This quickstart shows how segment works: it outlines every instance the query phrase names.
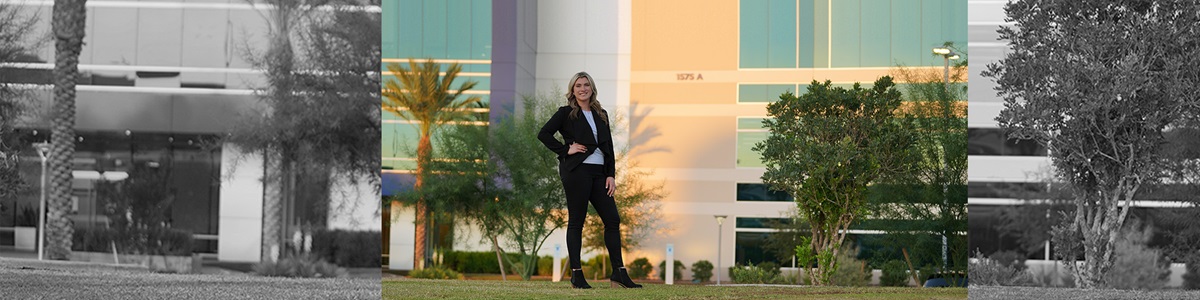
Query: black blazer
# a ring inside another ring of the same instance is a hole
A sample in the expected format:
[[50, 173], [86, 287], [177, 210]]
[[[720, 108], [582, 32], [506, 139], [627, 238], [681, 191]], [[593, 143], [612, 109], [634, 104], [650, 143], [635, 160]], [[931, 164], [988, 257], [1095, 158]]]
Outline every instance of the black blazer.
[[[597, 134], [593, 136], [591, 129], [581, 109], [576, 119], [570, 118], [571, 106], [562, 106], [541, 129], [538, 134], [538, 139], [550, 150], [556, 153], [560, 162], [560, 176], [564, 176], [582, 163], [586, 158], [599, 149], [603, 152], [604, 160], [604, 169], [607, 176], [615, 178], [615, 157], [609, 123], [603, 121], [599, 114], [595, 110], [591, 112], [597, 128]], [[568, 145], [573, 142], [581, 144], [587, 148], [586, 152], [568, 155]], [[556, 131], [564, 137], [562, 143], [553, 136]], [[607, 112], [602, 110], [601, 113], [607, 117]]]

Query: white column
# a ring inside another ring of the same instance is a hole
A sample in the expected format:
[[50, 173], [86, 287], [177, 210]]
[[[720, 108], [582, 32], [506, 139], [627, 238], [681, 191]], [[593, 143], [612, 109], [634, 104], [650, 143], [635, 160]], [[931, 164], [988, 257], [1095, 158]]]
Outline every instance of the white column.
[[666, 274], [665, 279], [665, 284], [669, 285], [673, 285], [674, 279], [674, 251], [673, 244], [666, 244], [666, 258], [664, 266]]
[[218, 260], [237, 262], [260, 262], [262, 230], [261, 222], [263, 183], [263, 163], [261, 154], [244, 152], [233, 144], [227, 143], [222, 146], [221, 163], [221, 185], [219, 197], [218, 244]]

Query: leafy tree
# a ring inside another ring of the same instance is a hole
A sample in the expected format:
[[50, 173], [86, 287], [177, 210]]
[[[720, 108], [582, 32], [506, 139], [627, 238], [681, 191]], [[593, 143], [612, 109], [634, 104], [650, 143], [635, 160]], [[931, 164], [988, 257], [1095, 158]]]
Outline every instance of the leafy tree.
[[[15, 195], [29, 186], [19, 175], [17, 153], [28, 145], [18, 137], [15, 130], [16, 120], [29, 108], [22, 100], [28, 95], [25, 91], [12, 86], [11, 82], [18, 82], [19, 72], [0, 71], [0, 198], [6, 198]], [[0, 3], [0, 63], [16, 62], [36, 48], [41, 41], [33, 38], [35, 25], [39, 18], [33, 17], [25, 17], [20, 14], [21, 10], [12, 4]]]
[[72, 160], [75, 150], [75, 108], [76, 84], [78, 76], [78, 60], [85, 34], [86, 14], [85, 0], [64, 0], [54, 2], [52, 10], [52, 31], [55, 38], [55, 64], [53, 76], [55, 82], [52, 131], [48, 159], [49, 179], [46, 228], [46, 255], [51, 259], [66, 260], [70, 257], [73, 232], [72, 221], [66, 217], [71, 209], [71, 180]]
[[[275, 7], [263, 15], [269, 26], [269, 47], [264, 53], [252, 53], [249, 60], [258, 68], [265, 71], [268, 86], [261, 90], [260, 98], [266, 105], [266, 109], [246, 118], [232, 131], [229, 141], [251, 152], [262, 152], [267, 163], [264, 177], [263, 230], [262, 258], [265, 262], [280, 254], [286, 237], [295, 229], [283, 222], [283, 203], [297, 203], [302, 196], [317, 199], [308, 205], [314, 205], [315, 215], [306, 217], [309, 226], [322, 226], [328, 209], [327, 190], [333, 181], [356, 183], [361, 177], [373, 182], [378, 182], [379, 148], [379, 67], [378, 14], [348, 7], [367, 3], [359, 0], [324, 0], [294, 1], [272, 0], [267, 2]], [[317, 13], [317, 8], [326, 5], [337, 8]]]
[[[1010, 47], [1001, 61], [989, 65], [983, 75], [994, 79], [1005, 106], [996, 120], [1013, 138], [1034, 140], [1048, 149], [1057, 177], [1072, 187], [1075, 210], [1069, 221], [1053, 228], [1053, 235], [1060, 259], [1072, 269], [1077, 287], [1092, 288], [1103, 286], [1105, 275], [1113, 265], [1115, 245], [1134, 198], [1141, 188], [1163, 181], [1172, 161], [1163, 154], [1164, 132], [1200, 118], [1200, 91], [1194, 87], [1200, 80], [1200, 37], [1196, 26], [1200, 21], [1200, 7], [1189, 2], [1111, 1], [1061, 1], [1051, 2], [1020, 0], [1009, 2], [1005, 7], [1008, 19], [1017, 26], [1002, 26], [998, 32]], [[1086, 262], [1079, 265], [1073, 257], [1081, 251]]]
[[[461, 101], [459, 97], [476, 85], [476, 81], [465, 81], [456, 90], [452, 86], [462, 69], [461, 65], [454, 63], [445, 68], [445, 75], [441, 75], [442, 66], [430, 59], [420, 65], [414, 60], [409, 61], [408, 67], [393, 63], [387, 65], [388, 70], [397, 77], [385, 82], [383, 109], [407, 120], [416, 122], [419, 129], [419, 140], [417, 148], [417, 164], [415, 190], [421, 190], [426, 182], [427, 170], [433, 155], [431, 136], [433, 131], [445, 124], [457, 121], [466, 120], [472, 116], [470, 109], [482, 100], [479, 96], [470, 96]], [[414, 268], [421, 269], [426, 261], [427, 239], [426, 235], [428, 210], [425, 199], [418, 198], [415, 202], [416, 216]]]
[[811, 241], [801, 252], [811, 250], [818, 262], [816, 272], [810, 272], [815, 285], [829, 285], [830, 275], [838, 268], [836, 260], [850, 225], [867, 214], [867, 187], [878, 179], [897, 173], [908, 172], [909, 149], [916, 142], [909, 125], [896, 120], [896, 112], [901, 104], [901, 93], [895, 89], [891, 76], [877, 79], [871, 89], [864, 89], [856, 83], [852, 89], [834, 88], [829, 80], [823, 83], [812, 81], [806, 94], [798, 97], [788, 92], [780, 96], [780, 101], [769, 104], [767, 108], [770, 117], [762, 122], [770, 132], [766, 140], [756, 144], [753, 150], [760, 153], [767, 169], [761, 179], [774, 190], [785, 191], [793, 196], [800, 214], [810, 225]]
[[[895, 253], [906, 247], [917, 262], [934, 262], [943, 269], [966, 270], [967, 240], [963, 234], [967, 231], [966, 207], [967, 151], [967, 125], [965, 104], [966, 94], [965, 78], [967, 63], [962, 59], [950, 70], [948, 83], [943, 80], [943, 70], [925, 70], [900, 67], [894, 71], [900, 80], [906, 82], [903, 89], [905, 100], [903, 121], [912, 126], [916, 142], [912, 150], [916, 160], [911, 163], [913, 172], [899, 173], [871, 187], [876, 191], [871, 200], [872, 211], [878, 213], [872, 217], [888, 234], [884, 240], [895, 246]], [[946, 43], [945, 47], [953, 47], [953, 43]]]

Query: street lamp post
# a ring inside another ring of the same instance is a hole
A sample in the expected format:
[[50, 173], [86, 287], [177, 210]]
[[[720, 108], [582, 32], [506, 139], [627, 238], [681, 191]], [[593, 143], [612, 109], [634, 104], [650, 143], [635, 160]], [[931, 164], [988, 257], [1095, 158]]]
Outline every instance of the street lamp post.
[[[944, 74], [943, 83], [944, 91], [948, 93], [949, 91], [949, 60], [956, 60], [960, 58], [959, 55], [947, 47], [937, 47], [932, 49], [932, 53], [940, 55], [944, 58]], [[948, 266], [948, 240], [944, 229], [941, 236], [942, 240], [942, 246], [943, 270]], [[942, 214], [945, 215], [945, 209], [948, 205], [948, 199], [945, 197], [948, 192], [948, 186], [943, 182], [943, 201]], [[943, 149], [941, 163], [944, 172], [945, 166], [945, 154]]]
[[723, 220], [728, 216], [722, 215], [717, 215], [713, 217], [715, 217], [718, 223], [719, 228], [718, 231], [718, 248], [717, 267], [716, 271], [717, 279], [717, 285], [720, 286], [721, 278], [720, 274], [722, 269], [721, 262], [722, 235], [723, 227]]
[[50, 144], [45, 142], [33, 144], [38, 151], [41, 161], [42, 172], [41, 177], [41, 193], [39, 205], [39, 211], [38, 218], [39, 222], [38, 227], [38, 243], [37, 247], [38, 251], [38, 260], [44, 260], [44, 242], [45, 222], [46, 190], [45, 192], [46, 182], [47, 156], [50, 149]]

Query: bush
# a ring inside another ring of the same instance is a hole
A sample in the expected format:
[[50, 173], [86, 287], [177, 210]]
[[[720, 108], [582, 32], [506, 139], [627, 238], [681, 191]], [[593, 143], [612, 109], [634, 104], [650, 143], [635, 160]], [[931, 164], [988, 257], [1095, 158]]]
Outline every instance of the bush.
[[[475, 273], [496, 274], [500, 274], [500, 268], [497, 262], [497, 256], [495, 252], [491, 251], [469, 252], [453, 251], [449, 251], [443, 254], [442, 261], [442, 265], [460, 273]], [[515, 261], [519, 258], [517, 254], [510, 253], [506, 253], [509, 261]], [[506, 269], [509, 273], [513, 272], [507, 264]]]
[[464, 279], [463, 275], [448, 268], [441, 266], [437, 266], [428, 268], [420, 270], [415, 270], [409, 273], [409, 276], [413, 278], [432, 279]]
[[77, 228], [72, 237], [72, 250], [90, 252], [111, 252], [113, 244], [116, 244], [117, 252], [121, 254], [163, 255], [178, 256], [191, 256], [194, 242], [191, 232], [160, 227], [158, 228], [103, 228], [99, 229]]
[[1009, 251], [999, 251], [992, 254], [991, 259], [1004, 266], [1012, 267], [1019, 271], [1023, 271], [1027, 269], [1025, 262], [1027, 258], [1025, 255], [1020, 254], [1015, 251], [1007, 250]]
[[1200, 289], [1200, 255], [1193, 255], [1189, 257], [1186, 263], [1186, 273], [1182, 276], [1184, 289], [1193, 290]]
[[1115, 253], [1116, 258], [1112, 267], [1104, 277], [1104, 281], [1112, 288], [1121, 289], [1154, 290], [1163, 288], [1170, 273], [1168, 261], [1161, 255], [1160, 250], [1149, 248], [1131, 241], [1123, 239], [1116, 244]]
[[880, 280], [881, 286], [907, 286], [910, 279], [908, 272], [908, 268], [905, 262], [898, 260], [889, 260], [881, 267], [882, 274]]
[[699, 282], [707, 282], [712, 278], [713, 274], [712, 272], [714, 267], [712, 263], [706, 260], [700, 260], [693, 264], [692, 275], [693, 279]]
[[735, 266], [730, 268], [730, 276], [734, 283], [743, 284], [788, 284], [794, 281], [779, 274], [778, 269], [774, 272], [761, 266], [765, 265], [761, 263], [757, 266], [753, 265], [745, 266]]
[[14, 226], [19, 227], [33, 227], [37, 226], [38, 219], [36, 210], [31, 206], [26, 206], [20, 210], [20, 214], [16, 215]]
[[830, 278], [831, 284], [842, 286], [865, 286], [870, 282], [871, 276], [871, 272], [865, 268], [865, 261], [858, 260], [853, 256], [857, 251], [850, 249], [843, 249], [836, 258], [837, 262], [837, 266], [836, 270]]
[[253, 266], [253, 272], [258, 275], [262, 276], [283, 277], [324, 278], [346, 277], [346, 271], [343, 269], [322, 259], [315, 255], [307, 254], [301, 255], [287, 255], [275, 262], [260, 263]]
[[612, 266], [609, 265], [609, 259], [607, 255], [597, 255], [582, 263], [582, 267], [585, 277], [592, 278], [606, 278], [611, 276]]
[[975, 261], [969, 263], [968, 267], [970, 282], [972, 285], [995, 286], [1032, 286], [1035, 281], [1032, 274], [1026, 271], [1021, 271], [1012, 266], [1002, 264], [995, 260], [986, 257], [977, 251]]
[[[553, 266], [554, 260], [552, 256], [543, 256], [538, 259], [537, 264], [536, 272], [538, 275], [553, 276]], [[565, 270], [567, 271], [563, 273], [569, 273], [569, 270]]]
[[312, 252], [324, 259], [340, 266], [361, 268], [370, 267], [378, 267], [382, 265], [381, 248], [381, 232], [377, 231], [322, 230], [312, 231]]
[[[681, 278], [683, 273], [682, 273], [685, 268], [682, 262], [678, 260], [674, 260], [674, 274], [676, 279]], [[666, 280], [666, 261], [664, 260], [659, 263], [659, 276], [660, 280]]]
[[647, 258], [642, 257], [634, 260], [627, 267], [629, 275], [632, 279], [645, 279], [648, 277], [649, 273], [653, 271], [653, 267]]

